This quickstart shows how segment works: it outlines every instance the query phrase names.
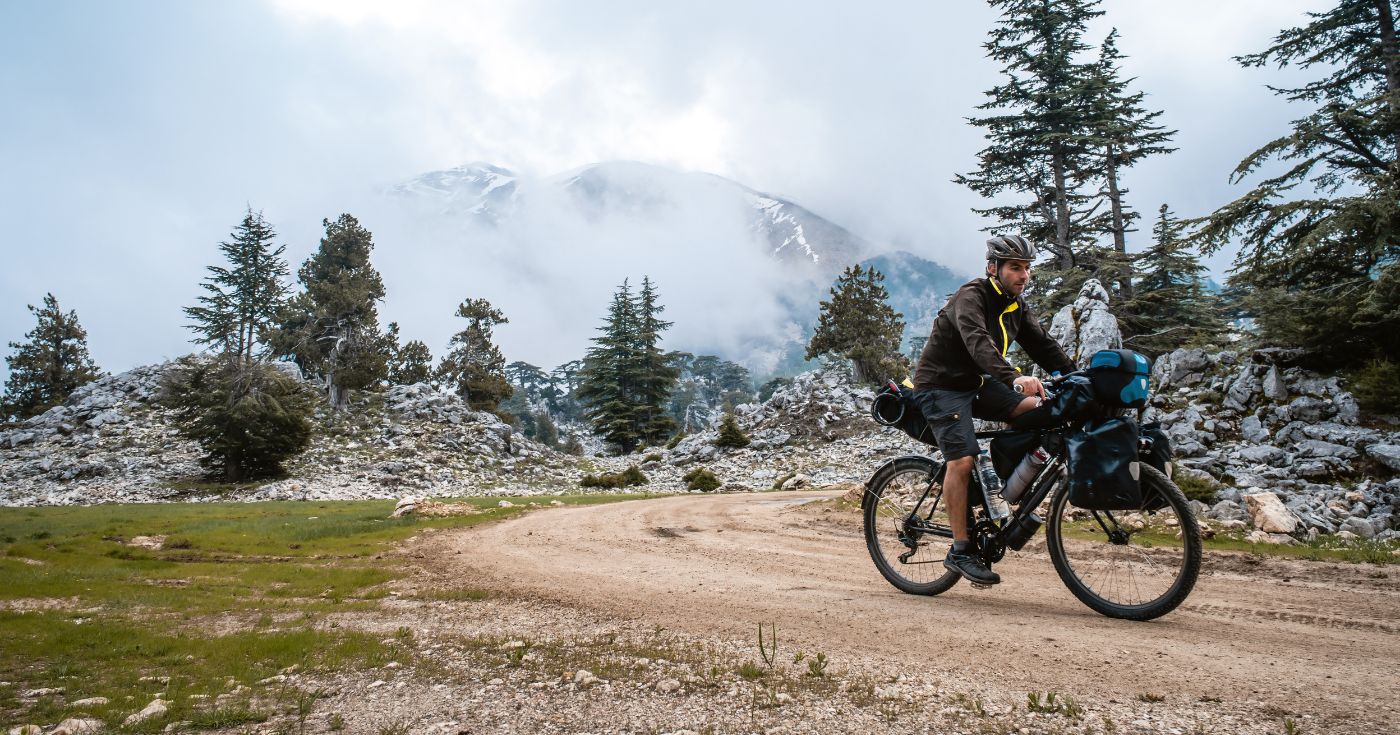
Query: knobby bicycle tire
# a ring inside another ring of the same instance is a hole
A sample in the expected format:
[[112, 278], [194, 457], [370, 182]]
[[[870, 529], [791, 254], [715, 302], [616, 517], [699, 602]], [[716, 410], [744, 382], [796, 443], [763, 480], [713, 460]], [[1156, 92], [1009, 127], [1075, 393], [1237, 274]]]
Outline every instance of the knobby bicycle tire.
[[[1128, 604], [1109, 599], [1086, 583], [1067, 553], [1063, 528], [1066, 524], [1065, 514], [1070, 507], [1067, 489], [1062, 485], [1056, 492], [1050, 508], [1047, 532], [1048, 551], [1059, 577], [1075, 597], [1092, 609], [1108, 617], [1140, 621], [1155, 619], [1170, 612], [1180, 605], [1191, 592], [1198, 577], [1202, 556], [1202, 544], [1199, 526], [1187, 500], [1181, 490], [1164, 474], [1143, 462], [1140, 466], [1140, 481], [1143, 487], [1145, 508], [1152, 506], [1152, 492], [1166, 500], [1165, 507], [1171, 509], [1177, 519], [1182, 555], [1175, 577], [1162, 593], [1149, 600]], [[1100, 548], [1111, 553], [1116, 546], [1104, 540]], [[1147, 546], [1136, 552], [1148, 559]], [[1125, 562], [1128, 575], [1135, 574], [1129, 562]], [[1125, 512], [1116, 511], [1109, 515], [1125, 518]], [[1133, 548], [1129, 543], [1120, 547]]]
[[913, 564], [905, 564], [898, 559], [898, 552], [910, 550], [899, 545], [903, 516], [913, 512], [926, 516], [937, 507], [930, 504], [941, 501], [941, 492], [937, 499], [932, 493], [915, 509], [909, 497], [917, 498], [918, 483], [929, 484], [937, 474], [941, 464], [924, 457], [906, 457], [894, 461], [880, 470], [869, 482], [862, 500], [863, 529], [868, 550], [877, 569], [890, 584], [906, 593], [929, 596], [940, 594], [955, 585], [961, 576], [942, 567], [943, 551], [928, 548], [927, 542], [914, 553], [923, 555]]

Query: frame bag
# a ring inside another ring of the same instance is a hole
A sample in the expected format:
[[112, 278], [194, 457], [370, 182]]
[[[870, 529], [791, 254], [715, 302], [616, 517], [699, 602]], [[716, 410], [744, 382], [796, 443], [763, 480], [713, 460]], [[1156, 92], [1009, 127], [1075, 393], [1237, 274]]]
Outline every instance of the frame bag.
[[1146, 406], [1149, 388], [1148, 378], [1150, 363], [1146, 357], [1130, 349], [1099, 350], [1091, 357], [1089, 372], [1096, 400], [1107, 407], [1121, 409], [1141, 409]]
[[1072, 433], [1065, 439], [1068, 458], [1069, 500], [1074, 505], [1085, 510], [1138, 510], [1143, 505], [1139, 483], [1139, 435], [1136, 423], [1128, 417], [1114, 417], [1087, 421], [1081, 430]]

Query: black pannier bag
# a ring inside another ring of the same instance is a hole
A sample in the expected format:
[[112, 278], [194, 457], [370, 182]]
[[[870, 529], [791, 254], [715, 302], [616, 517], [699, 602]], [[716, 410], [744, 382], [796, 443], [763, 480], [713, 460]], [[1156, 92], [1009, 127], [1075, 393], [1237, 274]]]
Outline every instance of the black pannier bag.
[[1123, 409], [1140, 409], [1145, 407], [1148, 399], [1148, 378], [1150, 363], [1146, 357], [1131, 350], [1099, 350], [1091, 357], [1089, 372], [1096, 399], [1105, 406]]
[[1007, 480], [1026, 455], [1041, 442], [1041, 432], [1031, 430], [1006, 432], [993, 438], [990, 443], [990, 456], [995, 472], [1003, 482]]
[[913, 400], [913, 391], [907, 387], [889, 381], [877, 391], [871, 409], [872, 417], [880, 424], [898, 428], [917, 440], [927, 444], [936, 446], [936, 441], [922, 413]]
[[[1140, 429], [1140, 447], [1139, 452], [1140, 460], [1148, 464], [1170, 478], [1172, 474], [1169, 464], [1174, 458], [1169, 438], [1159, 422], [1154, 421], [1143, 425]], [[1157, 510], [1167, 506], [1166, 498], [1154, 493], [1152, 497], [1144, 498], [1143, 510]]]
[[1142, 505], [1141, 491], [1138, 478], [1139, 436], [1136, 423], [1128, 417], [1114, 417], [1087, 421], [1081, 430], [1072, 433], [1065, 439], [1068, 458], [1069, 500], [1075, 506], [1088, 510], [1139, 510]]

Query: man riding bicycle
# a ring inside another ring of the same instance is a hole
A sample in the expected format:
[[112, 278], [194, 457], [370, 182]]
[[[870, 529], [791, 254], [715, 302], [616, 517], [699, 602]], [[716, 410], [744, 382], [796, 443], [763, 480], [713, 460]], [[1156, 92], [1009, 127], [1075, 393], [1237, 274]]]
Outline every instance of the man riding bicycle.
[[1037, 251], [1023, 236], [998, 236], [987, 241], [987, 277], [970, 281], [953, 294], [939, 313], [914, 372], [914, 401], [927, 421], [947, 464], [942, 494], [955, 540], [943, 564], [975, 584], [997, 584], [1001, 578], [972, 550], [968, 525], [968, 490], [978, 448], [972, 418], [1006, 421], [1036, 407], [1045, 394], [1039, 378], [1022, 375], [1005, 357], [1012, 341], [1018, 343], [1036, 364], [1052, 373], [1073, 371], [1075, 366], [1060, 346], [1044, 332], [1021, 298]]

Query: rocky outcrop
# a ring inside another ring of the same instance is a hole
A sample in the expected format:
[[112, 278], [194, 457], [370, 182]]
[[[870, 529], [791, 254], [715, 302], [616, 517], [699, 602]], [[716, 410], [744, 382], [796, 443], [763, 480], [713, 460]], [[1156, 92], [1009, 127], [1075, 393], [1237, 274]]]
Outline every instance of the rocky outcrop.
[[1084, 285], [1073, 303], [1062, 308], [1053, 318], [1048, 334], [1059, 342], [1071, 359], [1081, 367], [1085, 367], [1094, 353], [1104, 349], [1116, 349], [1122, 347], [1122, 337], [1118, 322], [1109, 307], [1109, 294], [1098, 280], [1090, 279]]
[[[1400, 466], [1389, 464], [1386, 457], [1400, 455], [1400, 431], [1361, 424], [1359, 406], [1337, 377], [1315, 374], [1296, 365], [1297, 354], [1281, 350], [1260, 350], [1244, 353], [1183, 348], [1158, 358], [1152, 369], [1154, 397], [1145, 419], [1161, 421], [1172, 439], [1181, 466], [1201, 471], [1226, 486], [1206, 515], [1218, 521], [1252, 517], [1258, 530], [1274, 534], [1344, 533], [1367, 538], [1400, 538], [1400, 479], [1390, 477]], [[1273, 530], [1288, 524], [1270, 521], [1268, 529], [1258, 526], [1261, 518], [1245, 497], [1265, 492], [1272, 494], [1297, 521], [1290, 531]]]
[[324, 410], [318, 415], [312, 447], [287, 465], [288, 479], [216, 492], [189, 488], [202, 486], [199, 447], [175, 433], [170, 412], [159, 404], [164, 376], [177, 365], [171, 361], [105, 377], [77, 389], [63, 405], [0, 433], [0, 505], [49, 505], [165, 501], [396, 498], [407, 489], [423, 495], [537, 494], [557, 491], [557, 485], [572, 483], [580, 474], [575, 461], [527, 439], [492, 414], [471, 410], [459, 396], [424, 385], [401, 386], [361, 397], [344, 416]]

